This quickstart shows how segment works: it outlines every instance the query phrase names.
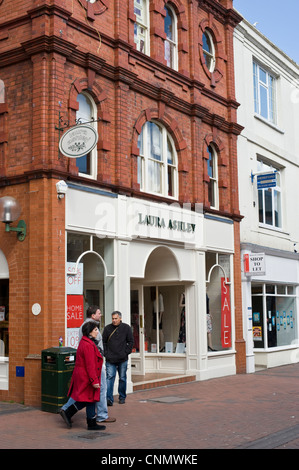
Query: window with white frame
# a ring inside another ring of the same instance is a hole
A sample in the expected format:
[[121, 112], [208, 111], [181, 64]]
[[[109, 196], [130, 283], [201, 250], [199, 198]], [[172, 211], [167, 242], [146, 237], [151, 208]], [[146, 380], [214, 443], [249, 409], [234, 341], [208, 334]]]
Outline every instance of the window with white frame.
[[212, 36], [210, 32], [206, 29], [203, 34], [202, 37], [203, 49], [203, 53], [205, 61], [206, 66], [210, 72], [213, 72], [215, 68], [216, 59], [215, 58], [215, 48]]
[[276, 187], [258, 189], [258, 195], [259, 223], [270, 227], [281, 228], [282, 226], [282, 215], [281, 192], [281, 176], [279, 171], [272, 166], [258, 159], [257, 165], [258, 173], [268, 173], [275, 172], [276, 176]]
[[175, 14], [173, 10], [169, 5], [165, 5], [165, 10], [166, 14], [164, 20], [164, 31], [166, 35], [166, 38], [164, 42], [164, 56], [168, 66], [176, 70], [177, 70], [178, 61], [177, 54], [177, 19]]
[[[96, 121], [97, 117], [97, 111], [95, 103], [89, 95], [85, 93], [78, 94], [77, 100], [79, 104], [79, 108], [76, 114], [76, 119], [79, 124], [87, 123], [91, 126], [96, 127], [96, 122], [91, 121]], [[97, 174], [97, 148], [95, 147], [92, 151], [85, 155], [76, 159], [76, 164], [79, 170], [79, 174], [83, 176], [92, 178], [96, 180]]]
[[139, 136], [138, 141], [139, 152], [138, 165], [138, 182], [142, 191], [153, 193], [169, 197], [177, 198], [178, 194], [177, 169], [177, 156], [173, 140], [165, 128], [159, 124], [151, 121], [145, 123]]
[[137, 50], [146, 54], [149, 55], [150, 52], [149, 47], [149, 15], [148, 0], [134, 0], [134, 13], [136, 17], [136, 21], [134, 25], [134, 41], [136, 45]]
[[207, 151], [209, 158], [207, 161], [207, 172], [209, 177], [208, 190], [208, 199], [211, 207], [218, 209], [219, 205], [218, 188], [218, 158], [217, 153], [212, 144], [207, 147]]
[[276, 95], [276, 80], [274, 76], [270, 73], [265, 68], [254, 62], [253, 63], [253, 72], [254, 94], [254, 107], [255, 113], [271, 123], [276, 125]]

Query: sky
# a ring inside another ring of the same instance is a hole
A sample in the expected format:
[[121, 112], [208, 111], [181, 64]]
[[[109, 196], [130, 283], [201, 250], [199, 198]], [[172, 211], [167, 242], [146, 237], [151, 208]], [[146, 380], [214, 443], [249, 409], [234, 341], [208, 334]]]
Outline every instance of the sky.
[[246, 20], [252, 24], [257, 23], [256, 28], [280, 49], [299, 65], [299, 0], [233, 0], [234, 7]]

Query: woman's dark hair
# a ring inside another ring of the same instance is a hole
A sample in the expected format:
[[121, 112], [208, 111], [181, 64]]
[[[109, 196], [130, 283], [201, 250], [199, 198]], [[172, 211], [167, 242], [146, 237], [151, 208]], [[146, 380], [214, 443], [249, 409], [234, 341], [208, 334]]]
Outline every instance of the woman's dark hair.
[[84, 323], [82, 327], [82, 332], [83, 336], [87, 336], [88, 337], [93, 330], [97, 327], [98, 329], [98, 323], [94, 321], [88, 321]]

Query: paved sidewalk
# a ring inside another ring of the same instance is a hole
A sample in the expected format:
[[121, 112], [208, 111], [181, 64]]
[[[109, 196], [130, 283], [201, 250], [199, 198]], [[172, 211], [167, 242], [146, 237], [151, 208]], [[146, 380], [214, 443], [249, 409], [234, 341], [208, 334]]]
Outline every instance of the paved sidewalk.
[[0, 403], [0, 449], [96, 449], [100, 450], [129, 449], [175, 450], [228, 449], [299, 449], [299, 363], [249, 374], [239, 375], [186, 384], [174, 385], [138, 392], [128, 395], [125, 405], [119, 405], [117, 401], [113, 407], [109, 407], [110, 415], [118, 418], [115, 423], [107, 424], [106, 430], [101, 432], [86, 431], [85, 410], [77, 413], [73, 419], [73, 428], [67, 429], [60, 415], [42, 411], [38, 409], [9, 403]]

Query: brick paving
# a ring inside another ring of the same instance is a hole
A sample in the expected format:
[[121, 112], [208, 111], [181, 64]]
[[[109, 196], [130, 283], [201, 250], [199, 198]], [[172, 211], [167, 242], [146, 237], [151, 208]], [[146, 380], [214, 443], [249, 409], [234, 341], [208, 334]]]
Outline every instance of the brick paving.
[[0, 449], [95, 449], [99, 450], [130, 449], [134, 452], [140, 449], [170, 450], [231, 449], [299, 449], [299, 363], [254, 373], [213, 379], [207, 381], [173, 385], [138, 392], [128, 395], [125, 405], [116, 404], [109, 408], [110, 415], [118, 418], [115, 423], [107, 424], [106, 430], [101, 432], [86, 431], [85, 411], [78, 412], [73, 419], [73, 427], [68, 430], [59, 415], [22, 405], [9, 403], [0, 403]]

